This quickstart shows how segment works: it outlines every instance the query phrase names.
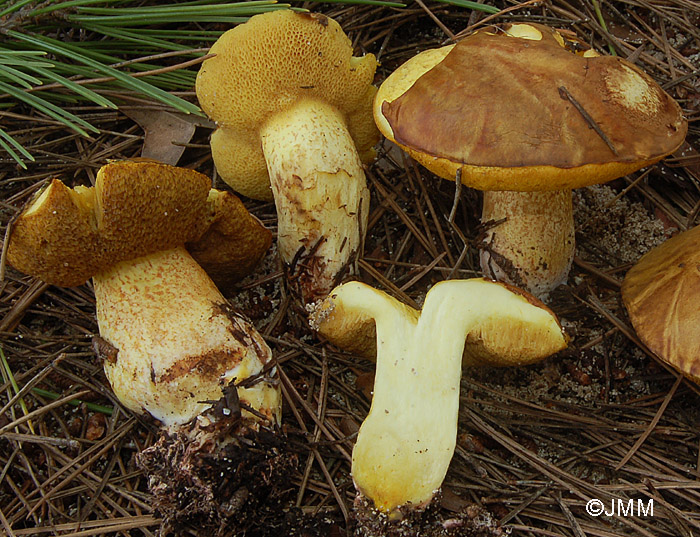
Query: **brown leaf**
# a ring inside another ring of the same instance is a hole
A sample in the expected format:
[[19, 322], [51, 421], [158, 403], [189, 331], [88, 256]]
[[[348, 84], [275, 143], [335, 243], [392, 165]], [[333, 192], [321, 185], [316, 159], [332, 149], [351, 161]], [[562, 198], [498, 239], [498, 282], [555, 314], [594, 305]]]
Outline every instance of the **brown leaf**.
[[167, 164], [176, 165], [183, 153], [185, 148], [183, 144], [189, 143], [195, 131], [196, 125], [194, 121], [186, 116], [160, 110], [130, 109], [123, 111], [127, 116], [138, 124], [144, 131], [144, 141], [141, 156], [145, 158], [153, 159]]

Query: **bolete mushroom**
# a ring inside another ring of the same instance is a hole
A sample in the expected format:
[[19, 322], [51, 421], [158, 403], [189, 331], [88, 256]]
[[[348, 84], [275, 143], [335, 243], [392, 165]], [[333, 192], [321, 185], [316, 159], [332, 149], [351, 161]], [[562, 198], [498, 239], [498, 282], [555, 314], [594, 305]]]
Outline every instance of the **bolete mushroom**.
[[428, 504], [441, 486], [454, 452], [456, 440], [462, 365], [490, 365], [507, 366], [533, 363], [566, 347], [567, 340], [554, 314], [535, 298], [511, 286], [482, 279], [444, 281], [434, 286], [427, 294], [421, 312], [363, 283], [350, 282], [337, 287], [315, 310], [311, 318], [319, 333], [333, 343], [370, 357], [376, 351], [376, 369], [371, 409], [360, 429], [352, 456], [352, 476], [359, 495], [370, 499], [377, 511], [390, 515], [400, 509], [404, 511], [419, 510]]
[[486, 275], [506, 280], [542, 297], [566, 279], [575, 252], [571, 189], [605, 182], [653, 164], [680, 147], [688, 128], [680, 107], [644, 72], [623, 58], [600, 56], [577, 40], [540, 24], [528, 23], [481, 29], [452, 45], [423, 52], [408, 60], [386, 79], [375, 98], [374, 115], [380, 131], [436, 175], [485, 191], [482, 222], [506, 220], [489, 230], [481, 256], [482, 269]]
[[203, 62], [196, 81], [197, 97], [202, 108], [218, 126], [211, 138], [211, 150], [218, 173], [235, 191], [252, 198], [264, 200], [274, 198], [278, 217], [278, 248], [288, 274], [288, 280], [305, 304], [325, 296], [344, 274], [361, 247], [367, 223], [369, 196], [362, 164], [374, 157], [373, 146], [380, 137], [372, 118], [372, 103], [376, 88], [371, 85], [376, 67], [375, 56], [352, 57], [352, 44], [335, 20], [321, 15], [279, 10], [254, 16], [247, 22], [224, 33], [209, 50], [213, 56]]
[[239, 275], [260, 260], [270, 243], [270, 232], [248, 214], [232, 223], [233, 212], [220, 213], [218, 205], [239, 207], [234, 195], [211, 190], [209, 178], [197, 172], [153, 162], [123, 161], [106, 165], [98, 171], [95, 186], [69, 188], [56, 178], [24, 208], [14, 223], [8, 249], [8, 262], [20, 271], [59, 286], [76, 286], [92, 278], [101, 338], [96, 346], [103, 352], [105, 373], [117, 397], [128, 408], [139, 413], [147, 412], [167, 426], [180, 426], [197, 417], [221, 398], [226, 385], [260, 375], [261, 381], [237, 390], [248, 418], [271, 425], [279, 423], [280, 397], [277, 385], [264, 379], [263, 372], [271, 367], [271, 351], [251, 324], [231, 311], [220, 291], [184, 247], [187, 242], [206, 253], [197, 240], [215, 233], [223, 244], [227, 228], [238, 227], [231, 237], [245, 266], [232, 269]]
[[675, 236], [645, 254], [627, 273], [622, 285], [622, 298], [633, 326], [641, 341], [662, 360], [700, 385], [700, 225]]

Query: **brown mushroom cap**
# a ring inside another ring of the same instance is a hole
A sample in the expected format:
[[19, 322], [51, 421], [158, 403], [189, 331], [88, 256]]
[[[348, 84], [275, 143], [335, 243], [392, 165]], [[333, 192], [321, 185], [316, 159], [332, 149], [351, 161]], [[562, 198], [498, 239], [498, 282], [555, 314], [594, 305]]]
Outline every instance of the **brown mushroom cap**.
[[[8, 262], [19, 271], [35, 276], [51, 284], [62, 286], [80, 285], [99, 272], [119, 262], [190, 243], [201, 251], [206, 249], [196, 243], [214, 223], [221, 228], [221, 214], [216, 211], [213, 201], [216, 196], [210, 196], [211, 179], [195, 171], [150, 161], [120, 161], [103, 166], [98, 172], [95, 186], [70, 188], [55, 178], [20, 214], [14, 224], [8, 249]], [[241, 228], [232, 239], [240, 250], [239, 256], [260, 259], [270, 243], [270, 233], [254, 218], [236, 219]], [[223, 197], [236, 197], [229, 193]]]
[[222, 290], [246, 276], [256, 267], [271, 245], [272, 235], [254, 215], [250, 214], [240, 199], [229, 192], [212, 189], [209, 194], [209, 203], [213, 208], [213, 214], [210, 220], [210, 224], [202, 236], [195, 241], [186, 244], [187, 250], [218, 286]]
[[375, 100], [375, 119], [383, 134], [397, 143], [424, 166], [444, 178], [453, 179], [460, 168], [463, 184], [483, 190], [507, 190], [526, 191], [570, 189], [607, 181], [656, 162], [680, 146], [687, 131], [687, 124], [678, 105], [647, 75], [631, 63], [617, 57], [587, 57], [568, 50], [560, 33], [545, 26], [527, 23], [527, 36], [509, 35], [509, 28], [480, 30], [454, 45], [425, 52], [411, 59], [398, 69], [382, 84]]
[[636, 265], [629, 270], [622, 284], [622, 298], [636, 332], [643, 343], [659, 357], [700, 384], [700, 225], [670, 239], [643, 256]]
[[215, 56], [204, 61], [197, 77], [196, 88], [199, 103], [205, 112], [219, 127], [211, 137], [212, 152], [220, 175], [237, 192], [258, 199], [272, 199], [266, 163], [262, 152], [258, 132], [268, 118], [286, 109], [301, 99], [319, 99], [335, 107], [344, 117], [361, 159], [366, 161], [374, 157], [372, 146], [379, 140], [371, 111], [376, 88], [371, 85], [376, 67], [375, 56], [352, 57], [352, 44], [337, 22], [322, 15], [295, 12], [290, 10], [279, 10], [256, 16], [223, 34], [210, 50]]

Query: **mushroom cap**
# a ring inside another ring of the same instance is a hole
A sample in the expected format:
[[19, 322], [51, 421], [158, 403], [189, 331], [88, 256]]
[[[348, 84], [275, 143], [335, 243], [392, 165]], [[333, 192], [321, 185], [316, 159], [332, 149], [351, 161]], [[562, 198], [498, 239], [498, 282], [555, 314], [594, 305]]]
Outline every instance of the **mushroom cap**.
[[215, 56], [204, 61], [197, 76], [196, 89], [200, 106], [218, 126], [211, 139], [212, 154], [219, 174], [236, 191], [251, 198], [272, 200], [268, 174], [259, 139], [259, 128], [272, 116], [283, 111], [301, 98], [322, 100], [335, 107], [344, 117], [361, 159], [367, 161], [374, 157], [373, 147], [380, 137], [372, 118], [372, 106], [376, 88], [371, 85], [376, 67], [375, 57], [370, 54], [360, 57], [352, 57], [352, 43], [335, 20], [319, 14], [300, 13], [289, 10], [279, 10], [252, 17], [249, 21], [224, 33], [209, 50]]
[[380, 131], [426, 167], [441, 177], [453, 180], [460, 168], [462, 183], [479, 189], [527, 191], [570, 189], [605, 182], [656, 162], [679, 147], [687, 131], [687, 123], [678, 104], [646, 74], [629, 62], [617, 57], [575, 54], [581, 43], [567, 41], [555, 30], [536, 24], [519, 24], [479, 30], [454, 45], [426, 51], [407, 61], [386, 79], [375, 98], [374, 115]]
[[660, 358], [696, 382], [700, 382], [700, 225], [679, 234], [648, 252], [628, 272], [622, 284], [622, 298], [633, 326], [642, 342]]
[[[463, 366], [489, 366], [493, 367], [520, 366], [534, 363], [565, 348], [569, 342], [555, 314], [542, 302], [525, 291], [509, 284], [481, 278], [464, 280], [451, 280], [437, 283], [426, 296], [425, 305], [431, 295], [431, 305], [439, 304], [441, 293], [458, 297], [462, 302], [464, 311], [452, 310], [449, 317], [468, 316], [475, 290], [486, 293], [478, 299], [488, 298], [490, 314], [483, 313], [474, 323], [466, 337], [462, 361]], [[335, 288], [325, 300], [315, 305], [310, 316], [310, 327], [338, 347], [372, 360], [377, 356], [377, 323], [386, 316], [388, 311], [398, 311], [400, 316], [412, 325], [419, 322], [440, 325], [444, 319], [440, 317], [444, 312], [430, 310], [427, 315], [401, 302], [385, 293], [360, 282], [353, 281], [342, 284]], [[448, 335], [442, 328], [436, 331], [445, 339]], [[358, 296], [362, 298], [360, 307], [353, 300]]]
[[215, 283], [222, 290], [246, 276], [257, 266], [271, 245], [273, 235], [254, 215], [250, 214], [241, 200], [230, 192], [212, 189], [209, 193], [209, 203], [213, 210], [208, 228], [197, 240], [186, 244], [187, 250]]
[[[195, 245], [216, 220], [221, 220], [210, 198], [210, 178], [195, 171], [150, 161], [136, 160], [110, 163], [99, 169], [94, 187], [78, 187], [71, 189], [56, 178], [24, 208], [13, 225], [8, 251], [8, 262], [18, 270], [59, 286], [73, 286], [82, 284], [96, 274], [119, 262], [190, 243]], [[237, 236], [232, 239], [240, 249], [239, 256], [259, 260], [269, 245], [270, 233], [256, 219], [236, 219], [241, 227]], [[240, 242], [240, 237], [258, 236], [257, 240]]]

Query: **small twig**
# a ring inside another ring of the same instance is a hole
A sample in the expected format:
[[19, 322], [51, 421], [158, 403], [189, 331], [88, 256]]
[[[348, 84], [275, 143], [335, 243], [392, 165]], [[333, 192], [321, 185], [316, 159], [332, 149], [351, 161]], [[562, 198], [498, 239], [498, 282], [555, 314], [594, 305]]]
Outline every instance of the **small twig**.
[[59, 447], [72, 448], [79, 448], [80, 446], [79, 442], [72, 439], [68, 439], [27, 434], [8, 432], [4, 432], [0, 437], [2, 439], [14, 441], [50, 445], [54, 445]]
[[569, 523], [571, 528], [576, 536], [577, 537], [586, 537], [586, 535], [579, 524], [571, 511], [568, 507], [564, 502], [562, 498], [561, 491], [558, 491], [556, 495], [553, 496], [566, 518]]
[[407, 282], [403, 285], [402, 285], [400, 289], [405, 292], [427, 274], [434, 269], [437, 264], [444, 258], [447, 252], [443, 252], [434, 259], [431, 263], [426, 266], [421, 270]]
[[39, 408], [15, 420], [1, 428], [0, 429], [0, 434], [3, 434], [17, 426], [45, 413], [53, 409], [61, 406], [75, 399], [78, 399], [92, 392], [92, 390], [84, 390], [71, 394]]
[[502, 10], [497, 13], [488, 16], [475, 23], [470, 25], [455, 36], [454, 39], [458, 39], [466, 35], [476, 28], [483, 25], [488, 22], [489, 22], [506, 14], [516, 10], [528, 7], [541, 3], [544, 0], [528, 0], [526, 1]]
[[647, 428], [620, 462], [616, 465], [615, 470], [619, 470], [628, 462], [650, 435], [658, 423], [684, 377], [679, 372], [677, 375], [676, 381], [669, 391], [654, 417]]
[[620, 289], [621, 283], [618, 279], [611, 276], [589, 263], [575, 256], [574, 260], [574, 264], [590, 273], [608, 283], [616, 288]]
[[4, 281], [5, 278], [7, 253], [11, 234], [15, 217], [13, 217], [7, 224], [3, 242], [2, 249], [0, 253], [0, 283]]
[[450, 41], [455, 41], [455, 34], [448, 29], [432, 12], [424, 3], [422, 0], [416, 0], [416, 2], [428, 15], [440, 28], [448, 37]]
[[462, 168], [458, 168], [456, 173], [455, 182], [455, 191], [453, 203], [448, 219], [449, 224], [454, 224], [454, 220], [455, 218], [458, 205], [461, 195], [463, 185], [461, 180], [462, 172]]
[[593, 118], [589, 115], [583, 107], [571, 94], [564, 86], [560, 86], [558, 89], [561, 98], [569, 101], [578, 111], [589, 125], [601, 138], [606, 144], [614, 155], [618, 157], [618, 152], [610, 140]]

